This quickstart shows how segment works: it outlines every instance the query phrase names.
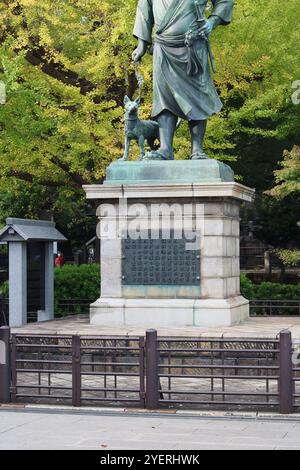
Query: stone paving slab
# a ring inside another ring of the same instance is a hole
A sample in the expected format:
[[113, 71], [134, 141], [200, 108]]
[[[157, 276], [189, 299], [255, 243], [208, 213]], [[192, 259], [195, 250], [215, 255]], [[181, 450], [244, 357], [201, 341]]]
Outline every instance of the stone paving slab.
[[[229, 327], [210, 327], [160, 328], [158, 330], [158, 335], [164, 337], [168, 336], [187, 337], [205, 337], [218, 338], [222, 337], [229, 338], [266, 338], [275, 339], [281, 330], [289, 329], [292, 333], [293, 339], [300, 342], [300, 317], [255, 317], [248, 320], [242, 324]], [[132, 327], [125, 326], [121, 327], [105, 327], [90, 325], [88, 316], [78, 315], [80, 316], [72, 316], [48, 322], [38, 323], [34, 323], [18, 328], [13, 328], [11, 332], [21, 334], [51, 334], [69, 335], [73, 334], [86, 335], [113, 335], [122, 336], [126, 335], [133, 336], [145, 335], [146, 329], [151, 328], [151, 325], [144, 325]]]
[[227, 419], [217, 418], [181, 417], [161, 415], [152, 415], [128, 416], [123, 413], [112, 416], [101, 414], [87, 415], [75, 413], [52, 413], [45, 409], [39, 412], [29, 411], [10, 411], [0, 408], [0, 449], [72, 449], [77, 450], [81, 449], [110, 450], [116, 449], [137, 450], [153, 450], [164, 449], [168, 450], [241, 449], [268, 449], [272, 450], [283, 449], [300, 450], [300, 422], [284, 421], [277, 422], [254, 419]]

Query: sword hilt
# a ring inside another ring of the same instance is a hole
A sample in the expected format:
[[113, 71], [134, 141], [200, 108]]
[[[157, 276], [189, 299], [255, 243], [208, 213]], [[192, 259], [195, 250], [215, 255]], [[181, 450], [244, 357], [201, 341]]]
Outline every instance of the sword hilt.
[[196, 9], [197, 15], [197, 20], [198, 24], [200, 22], [205, 22], [205, 19], [202, 13], [202, 12], [199, 2], [196, 0], [194, 2], [194, 4]]

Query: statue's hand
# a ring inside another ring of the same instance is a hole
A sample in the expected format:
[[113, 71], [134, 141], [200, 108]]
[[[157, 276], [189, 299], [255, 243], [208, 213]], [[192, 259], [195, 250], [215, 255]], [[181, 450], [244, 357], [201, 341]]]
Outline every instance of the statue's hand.
[[198, 29], [198, 33], [200, 37], [205, 38], [203, 37], [207, 37], [210, 35], [214, 28], [214, 22], [210, 19], [209, 18], [206, 22], [202, 27]]
[[139, 62], [145, 54], [147, 49], [147, 44], [145, 41], [141, 40], [139, 40], [137, 48], [133, 51], [132, 56], [133, 61], [135, 62]]

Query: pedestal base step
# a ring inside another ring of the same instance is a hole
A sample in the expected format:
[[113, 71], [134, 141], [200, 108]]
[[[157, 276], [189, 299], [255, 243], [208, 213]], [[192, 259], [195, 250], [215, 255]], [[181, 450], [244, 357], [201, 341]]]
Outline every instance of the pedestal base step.
[[143, 182], [148, 184], [166, 182], [169, 184], [174, 183], [184, 183], [219, 182], [234, 182], [234, 174], [232, 169], [227, 165], [220, 161], [208, 158], [210, 159], [196, 160], [148, 161], [121, 161], [113, 162], [107, 169], [106, 179], [104, 185], [129, 184], [142, 184]]
[[156, 328], [162, 327], [187, 326], [202, 326], [206, 327], [217, 326], [229, 326], [239, 324], [245, 321], [249, 318], [249, 301], [241, 296], [225, 299], [136, 299], [114, 298], [101, 298], [91, 305], [90, 310], [90, 321], [92, 325], [109, 326], [140, 326]]

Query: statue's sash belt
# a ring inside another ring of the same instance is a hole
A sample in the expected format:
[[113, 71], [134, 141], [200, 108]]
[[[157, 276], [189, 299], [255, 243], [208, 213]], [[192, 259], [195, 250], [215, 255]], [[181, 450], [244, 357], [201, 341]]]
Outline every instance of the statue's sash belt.
[[195, 42], [201, 38], [197, 37], [196, 39], [190, 31], [187, 33], [182, 35], [174, 36], [166, 38], [164, 35], [157, 32], [154, 35], [154, 43], [159, 44], [162, 46], [171, 47], [175, 48], [186, 47], [188, 52], [187, 69], [187, 74], [190, 76], [194, 76], [203, 73], [203, 67], [197, 53], [195, 49]]

